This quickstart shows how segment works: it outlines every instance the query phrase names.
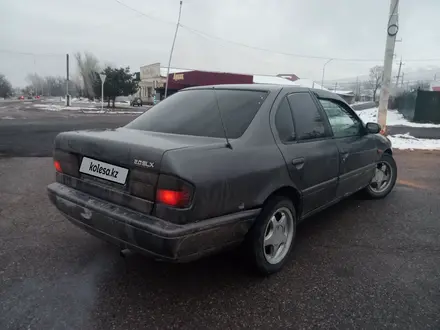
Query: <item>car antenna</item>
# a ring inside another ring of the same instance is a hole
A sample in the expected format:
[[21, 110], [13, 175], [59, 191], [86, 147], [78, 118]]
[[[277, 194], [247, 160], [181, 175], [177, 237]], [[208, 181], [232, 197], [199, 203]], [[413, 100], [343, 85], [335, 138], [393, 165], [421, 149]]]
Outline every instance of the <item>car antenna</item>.
[[219, 102], [218, 97], [215, 88], [216, 87], [212, 87], [215, 96], [217, 107], [219, 114], [220, 119], [224, 134], [226, 141], [226, 147], [232, 149], [232, 145], [230, 143], [227, 135], [227, 131], [225, 126], [224, 123], [221, 111], [219, 104]]

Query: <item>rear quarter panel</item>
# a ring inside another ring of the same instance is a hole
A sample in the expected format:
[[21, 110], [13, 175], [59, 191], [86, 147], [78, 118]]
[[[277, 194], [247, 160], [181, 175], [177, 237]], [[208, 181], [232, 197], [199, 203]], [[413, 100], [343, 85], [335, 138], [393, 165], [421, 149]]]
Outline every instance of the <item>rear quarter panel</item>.
[[201, 220], [213, 217], [259, 207], [272, 192], [285, 185], [290, 179], [283, 159], [278, 148], [274, 145], [267, 145], [256, 148], [245, 148], [235, 149], [223, 148], [207, 150], [177, 150], [169, 152], [164, 155], [162, 173], [172, 173], [192, 183], [196, 188], [192, 206], [189, 210], [175, 211], [163, 205], [157, 205], [156, 214], [165, 216], [169, 213], [177, 213], [179, 218], [178, 222], [182, 223]]

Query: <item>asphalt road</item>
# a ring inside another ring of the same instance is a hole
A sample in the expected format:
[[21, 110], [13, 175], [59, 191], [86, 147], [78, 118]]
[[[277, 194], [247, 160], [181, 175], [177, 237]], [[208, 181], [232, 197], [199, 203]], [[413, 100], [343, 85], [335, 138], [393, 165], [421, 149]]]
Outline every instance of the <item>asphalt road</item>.
[[45, 187], [55, 179], [51, 158], [30, 156], [47, 154], [51, 137], [61, 130], [91, 127], [116, 127], [133, 118], [129, 116], [85, 116], [67, 115], [65, 119], [33, 113], [32, 118], [0, 121], [0, 141], [3, 157], [0, 162], [0, 329], [211, 329], [244, 328], [342, 329], [353, 328], [440, 329], [440, 205], [437, 200], [440, 192], [439, 152], [395, 152], [399, 168], [399, 180], [393, 192], [384, 200], [370, 201], [352, 197], [318, 215], [299, 226], [295, 249], [282, 272], [262, 279], [252, 274], [238, 255], [232, 252], [188, 264], [176, 265], [156, 262], [137, 255], [124, 259], [119, 256], [117, 249], [81, 231], [66, 221], [47, 200]]
[[33, 118], [0, 120], [0, 156], [32, 156], [39, 157], [52, 155], [53, 143], [54, 139], [59, 132], [66, 131], [83, 129], [104, 128], [114, 128], [123, 126], [135, 118], [137, 115], [100, 115], [70, 114], [62, 115], [43, 112], [38, 116], [33, 112]]
[[33, 102], [38, 102], [41, 100], [31, 99], [26, 99], [22, 100], [16, 99], [0, 99], [0, 106], [13, 105], [26, 103]]
[[140, 256], [121, 259], [117, 249], [77, 229], [58, 214], [46, 196], [45, 187], [55, 177], [50, 158], [8, 158], [0, 160], [0, 310], [0, 329], [208, 329], [247, 328], [340, 329], [357, 328], [440, 329], [440, 225], [438, 218], [440, 211], [438, 200], [440, 176], [438, 166], [440, 154], [408, 152], [395, 155], [400, 166], [399, 182], [392, 193], [385, 200], [373, 201], [350, 198], [299, 226], [295, 249], [283, 271], [268, 278], [255, 277], [238, 256], [232, 252], [189, 264], [177, 265], [156, 262]]

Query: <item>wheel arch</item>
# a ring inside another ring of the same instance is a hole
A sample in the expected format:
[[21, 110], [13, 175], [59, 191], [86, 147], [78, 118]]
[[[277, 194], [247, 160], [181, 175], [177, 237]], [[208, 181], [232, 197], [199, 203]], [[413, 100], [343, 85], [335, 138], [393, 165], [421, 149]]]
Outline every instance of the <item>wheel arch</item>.
[[282, 186], [272, 192], [265, 200], [263, 204], [263, 208], [267, 203], [267, 202], [275, 196], [281, 196], [289, 198], [292, 202], [295, 208], [298, 220], [300, 219], [302, 211], [302, 195], [300, 191], [296, 188], [292, 186]]
[[390, 155], [393, 155], [392, 149], [390, 148], [387, 149], [383, 152]]

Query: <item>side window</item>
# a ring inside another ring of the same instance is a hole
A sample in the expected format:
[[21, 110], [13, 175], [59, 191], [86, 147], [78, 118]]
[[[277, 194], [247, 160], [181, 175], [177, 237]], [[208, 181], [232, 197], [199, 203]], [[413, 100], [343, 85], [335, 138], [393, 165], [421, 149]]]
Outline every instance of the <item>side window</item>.
[[362, 124], [359, 120], [355, 117], [346, 109], [342, 106], [331, 100], [321, 99], [319, 100], [323, 107], [326, 113], [333, 131], [334, 137], [340, 138], [345, 137], [360, 135]]
[[291, 110], [287, 100], [287, 98], [283, 98], [282, 102], [277, 110], [275, 117], [275, 125], [278, 132], [279, 137], [282, 142], [289, 142], [295, 140], [295, 136], [293, 120]]
[[324, 123], [322, 116], [310, 95], [307, 93], [296, 93], [288, 95], [288, 99], [293, 112], [296, 131], [297, 140], [305, 140], [325, 137], [326, 135]]

